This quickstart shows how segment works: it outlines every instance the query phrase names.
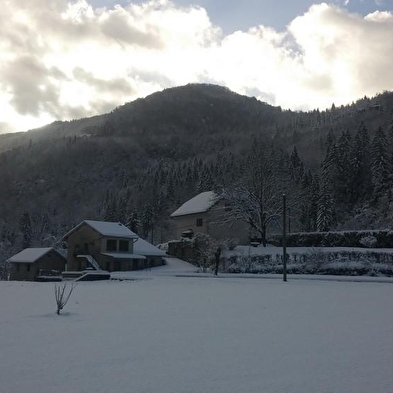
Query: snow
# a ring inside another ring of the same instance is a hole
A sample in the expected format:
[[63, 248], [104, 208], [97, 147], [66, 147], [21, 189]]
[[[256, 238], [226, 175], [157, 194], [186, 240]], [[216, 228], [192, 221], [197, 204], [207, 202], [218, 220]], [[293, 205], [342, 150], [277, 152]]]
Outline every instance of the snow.
[[218, 196], [212, 191], [208, 191], [199, 194], [186, 202], [182, 205], [175, 211], [171, 215], [171, 217], [175, 217], [205, 212], [211, 208], [218, 200]]
[[66, 239], [70, 234], [83, 225], [86, 224], [88, 225], [103, 236], [112, 237], [134, 239], [138, 238], [138, 236], [124, 225], [118, 222], [109, 222], [88, 220], [84, 220], [65, 235], [64, 234], [63, 239]]
[[[374, 253], [393, 253], [393, 248], [374, 248], [340, 247], [287, 247], [286, 250], [287, 254], [301, 254], [321, 252], [327, 253], [332, 252], [330, 253], [349, 252]], [[274, 255], [283, 253], [283, 247], [276, 247], [272, 245], [268, 245], [266, 248], [261, 245], [256, 247], [250, 246], [238, 246], [231, 250], [224, 250], [223, 254], [227, 257], [235, 255]]]
[[119, 393], [130, 392], [191, 393], [210, 392], [219, 393], [258, 392], [281, 393], [386, 393], [392, 391], [393, 381], [393, 313], [389, 312], [393, 293], [393, 283], [365, 283], [301, 280], [255, 279], [240, 277], [176, 277], [169, 272], [191, 271], [190, 266], [178, 260], [171, 260], [171, 264], [151, 272], [150, 279], [78, 283], [61, 316], [55, 315], [54, 283], [0, 282], [1, 391], [9, 393], [47, 393], [51, 392], [74, 393]]
[[148, 256], [164, 256], [167, 254], [166, 253], [153, 245], [145, 240], [141, 238], [137, 238], [139, 239], [133, 244], [134, 252], [137, 254]]
[[15, 255], [8, 259], [8, 262], [17, 263], [33, 263], [53, 249], [50, 247], [46, 248], [27, 248]]
[[100, 253], [103, 255], [111, 257], [118, 259], [146, 259], [146, 257], [142, 255], [139, 255], [128, 253], [112, 252], [114, 253]]

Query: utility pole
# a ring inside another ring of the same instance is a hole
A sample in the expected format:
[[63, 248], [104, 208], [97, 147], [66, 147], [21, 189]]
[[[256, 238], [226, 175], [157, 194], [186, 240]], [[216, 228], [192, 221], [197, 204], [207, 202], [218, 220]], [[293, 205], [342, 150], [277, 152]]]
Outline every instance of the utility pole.
[[291, 216], [290, 207], [288, 207], [288, 232], [290, 235], [291, 231]]
[[282, 240], [283, 250], [283, 281], [286, 282], [287, 280], [287, 265], [286, 246], [286, 195], [284, 194], [282, 195], [283, 199], [283, 236]]

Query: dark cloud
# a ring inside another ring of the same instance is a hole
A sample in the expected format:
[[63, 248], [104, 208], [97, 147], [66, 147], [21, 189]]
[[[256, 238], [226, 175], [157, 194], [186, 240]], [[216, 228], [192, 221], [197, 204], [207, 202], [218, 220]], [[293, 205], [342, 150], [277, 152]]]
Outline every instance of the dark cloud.
[[80, 67], [76, 67], [73, 71], [73, 75], [75, 79], [86, 84], [95, 89], [99, 92], [110, 92], [114, 94], [122, 94], [127, 95], [135, 93], [131, 87], [129, 81], [125, 78], [117, 78], [106, 80], [95, 77], [92, 73], [87, 71]]
[[[11, 102], [18, 114], [38, 116], [42, 110], [53, 113], [53, 108], [58, 104], [59, 88], [50, 78], [52, 74], [52, 70], [47, 68], [43, 63], [36, 58], [29, 56], [20, 56], [7, 64], [7, 66], [2, 69], [3, 83], [12, 96]], [[54, 68], [53, 73], [58, 78], [61, 73], [58, 69]]]
[[104, 35], [119, 42], [119, 43], [133, 45], [155, 49], [160, 49], [164, 47], [164, 45], [156, 28], [150, 27], [145, 31], [142, 30], [133, 25], [133, 17], [121, 9], [117, 9], [116, 11], [112, 11], [109, 15], [100, 25], [101, 30]]

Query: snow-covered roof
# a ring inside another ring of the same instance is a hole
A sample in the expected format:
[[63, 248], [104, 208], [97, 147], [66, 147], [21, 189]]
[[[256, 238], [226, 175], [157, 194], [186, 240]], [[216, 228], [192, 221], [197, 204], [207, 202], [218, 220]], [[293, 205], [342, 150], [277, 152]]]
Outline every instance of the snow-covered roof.
[[199, 194], [186, 202], [182, 205], [175, 211], [171, 215], [171, 217], [175, 217], [193, 214], [206, 212], [208, 210], [217, 202], [219, 198], [217, 194], [213, 191], [208, 191]]
[[72, 233], [83, 225], [85, 224], [89, 226], [103, 236], [112, 237], [133, 239], [137, 239], [138, 237], [137, 235], [124, 225], [119, 222], [108, 222], [102, 221], [84, 220], [65, 235], [62, 237], [65, 239]]
[[15, 255], [8, 259], [7, 262], [14, 263], [33, 263], [35, 262], [42, 257], [52, 250], [56, 252], [62, 257], [65, 258], [61, 254], [51, 247], [46, 247], [48, 248], [27, 248]]
[[138, 255], [129, 253], [122, 253], [114, 252], [112, 253], [102, 253], [102, 255], [112, 257], [118, 259], [146, 259], [146, 257], [142, 255]]
[[141, 238], [137, 238], [139, 239], [134, 243], [133, 248], [134, 246], [134, 253], [141, 255], [150, 256], [166, 256], [167, 254], [163, 251], [153, 245], [145, 240]]

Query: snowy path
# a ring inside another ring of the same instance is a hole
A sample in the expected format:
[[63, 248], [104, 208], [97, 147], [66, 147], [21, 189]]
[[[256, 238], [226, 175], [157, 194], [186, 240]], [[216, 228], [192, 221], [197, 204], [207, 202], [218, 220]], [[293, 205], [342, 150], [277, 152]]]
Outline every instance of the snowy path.
[[193, 274], [197, 271], [197, 267], [185, 261], [176, 258], [168, 257], [164, 258], [166, 263], [165, 265], [149, 269], [132, 271], [126, 272], [111, 272], [111, 279], [148, 279], [153, 278], [159, 276], [175, 276], [178, 274]]

